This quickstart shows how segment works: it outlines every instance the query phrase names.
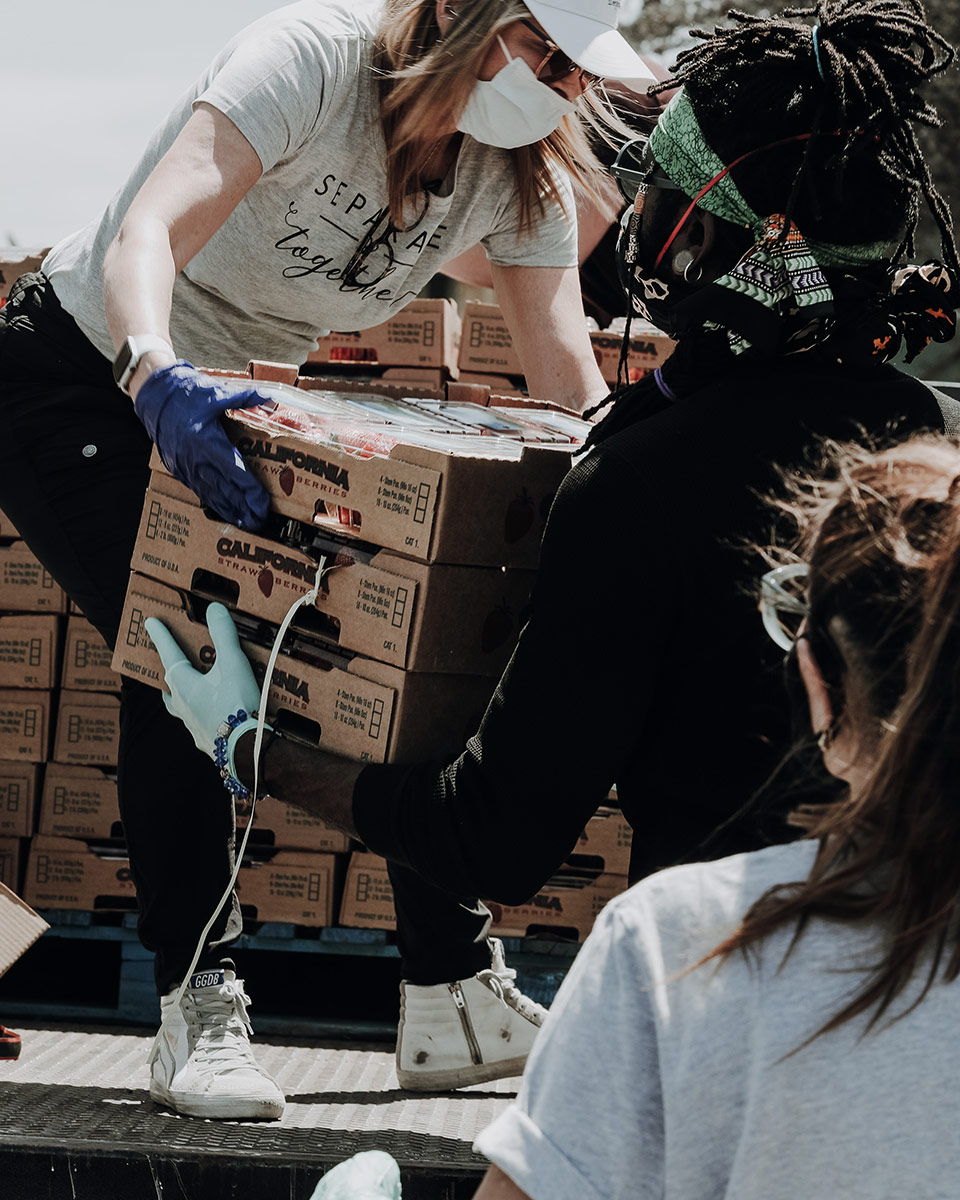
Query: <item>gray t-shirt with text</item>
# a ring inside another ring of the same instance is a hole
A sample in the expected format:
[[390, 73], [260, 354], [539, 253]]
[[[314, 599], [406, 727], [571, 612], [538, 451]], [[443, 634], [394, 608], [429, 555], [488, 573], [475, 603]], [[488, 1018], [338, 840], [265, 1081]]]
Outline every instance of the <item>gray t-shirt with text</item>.
[[[775, 933], [748, 959], [741, 954], [685, 972], [734, 930], [744, 912], [769, 886], [806, 879], [813, 861], [814, 844], [802, 842], [711, 863], [678, 867], [651, 877], [607, 905], [559, 993], [528, 1063], [517, 1102], [481, 1134], [476, 1146], [534, 1200], [956, 1200], [960, 1190], [960, 983], [936, 983], [914, 1011], [894, 1023], [884, 1020], [867, 1033], [867, 1017], [856, 1018], [798, 1049], [858, 991], [884, 951], [877, 925], [814, 918], [785, 961], [793, 927]], [[903, 1013], [922, 991], [928, 960], [887, 1015]]]
[[324, 332], [365, 328], [381, 323], [415, 297], [443, 263], [480, 242], [495, 264], [552, 267], [576, 266], [576, 216], [569, 180], [561, 178], [567, 213], [552, 203], [532, 233], [520, 233], [513, 170], [509, 154], [465, 137], [456, 168], [429, 201], [421, 221], [374, 250], [360, 276], [345, 282], [343, 272], [365, 234], [387, 230], [385, 149], [378, 111], [378, 89], [371, 63], [372, 42], [380, 17], [379, 0], [302, 0], [261, 18], [234, 38], [174, 109], [151, 140], [140, 162], [100, 219], [56, 245], [43, 265], [61, 302], [100, 351], [114, 357], [103, 309], [103, 257], [137, 191], [202, 100], [227, 115], [247, 139], [261, 160], [264, 173], [217, 232], [183, 269], [174, 286], [171, 333], [176, 352], [198, 365], [237, 367], [253, 357], [301, 363]]

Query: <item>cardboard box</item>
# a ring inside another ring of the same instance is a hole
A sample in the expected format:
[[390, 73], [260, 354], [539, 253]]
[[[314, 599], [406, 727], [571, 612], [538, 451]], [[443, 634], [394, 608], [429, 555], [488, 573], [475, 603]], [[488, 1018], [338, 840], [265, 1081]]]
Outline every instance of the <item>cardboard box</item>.
[[554, 495], [572, 460], [568, 451], [554, 446], [523, 445], [520, 459], [480, 457], [490, 440], [478, 436], [475, 456], [399, 444], [386, 456], [361, 457], [340, 448], [311, 445], [292, 432], [280, 434], [258, 425], [256, 412], [240, 410], [230, 413], [224, 424], [250, 469], [264, 484], [276, 512], [347, 537], [359, 538], [421, 561], [487, 566], [536, 568], [545, 519]]
[[0, 509], [0, 541], [14, 540], [19, 538], [19, 532], [10, 518]]
[[50, 691], [2, 689], [0, 693], [0, 760], [40, 763], [48, 759], [52, 710], [52, 695]]
[[22, 844], [20, 838], [12, 837], [2, 837], [0, 841], [0, 883], [13, 891], [19, 891], [22, 856]]
[[38, 271], [49, 249], [0, 246], [0, 308], [7, 297], [15, 282], [21, 275]]
[[265, 861], [245, 860], [240, 870], [237, 883], [237, 892], [244, 916], [260, 921], [292, 922], [299, 925], [324, 926], [332, 924], [335, 912], [334, 903], [335, 876], [337, 861], [334, 855], [292, 851], [278, 851]]
[[[314, 537], [308, 527], [302, 533], [313, 542], [311, 554], [208, 518], [187, 490], [163, 473], [154, 472], [131, 564], [135, 571], [279, 625], [293, 602], [313, 588], [321, 551], [332, 566], [314, 606], [300, 608], [291, 627], [359, 654], [414, 671], [500, 676], [516, 642], [535, 578], [533, 571], [418, 563], [375, 547]], [[69, 635], [64, 686], [72, 655]]]
[[384, 858], [365, 851], [353, 851], [348, 862], [340, 911], [340, 924], [349, 927], [396, 930], [396, 919], [392, 890]]
[[117, 785], [115, 777], [96, 767], [66, 765], [58, 763], [49, 763], [45, 769], [37, 832], [44, 835], [84, 839], [118, 839], [123, 837], [117, 795]]
[[[608, 901], [628, 887], [627, 875], [605, 871], [580, 886], [569, 886], [551, 881], [524, 905], [506, 906], [490, 900], [485, 901], [493, 916], [492, 933], [502, 936], [523, 936], [545, 930], [584, 941], [597, 916]], [[340, 913], [340, 924], [351, 927], [395, 929], [396, 923], [392, 891], [385, 859], [366, 851], [353, 851], [348, 864]], [[620, 813], [610, 811], [590, 821], [573, 855], [598, 855], [613, 864], [628, 860], [623, 857], [622, 841], [632, 832]]]
[[14, 614], [0, 617], [0, 687], [53, 689], [58, 683], [59, 633], [59, 616], [42, 614]]
[[560, 887], [550, 883], [522, 906], [506, 906], [490, 900], [485, 901], [493, 916], [492, 933], [499, 936], [529, 936], [545, 931], [582, 942], [588, 935], [596, 918], [608, 902], [627, 888], [628, 882], [626, 876], [603, 874], [581, 886]]
[[[270, 846], [279, 849], [307, 850], [330, 853], [341, 853], [349, 851], [352, 841], [347, 835], [334, 829], [318, 818], [293, 804], [268, 796], [257, 801], [253, 830], [248, 845], [252, 848]], [[237, 811], [238, 839], [249, 823], [249, 811]]]
[[521, 398], [528, 398], [524, 376], [461, 371], [459, 377], [459, 382], [485, 388], [491, 393], [502, 397]]
[[0, 975], [4, 974], [33, 944], [50, 926], [9, 888], [0, 882]]
[[[411, 761], [458, 751], [476, 729], [495, 685], [493, 678], [407, 672], [375, 660], [317, 648], [315, 644], [299, 643], [294, 654], [279, 654], [267, 703], [268, 719], [284, 732], [357, 761]], [[142, 627], [151, 614], [164, 621], [195, 668], [207, 668], [215, 659], [207, 628], [191, 598], [156, 581], [133, 574], [128, 592], [114, 662], [114, 670], [160, 688], [162, 668], [155, 649]], [[269, 645], [249, 640], [241, 617], [241, 643], [257, 675], [263, 676], [275, 630], [261, 624], [253, 631]]]
[[104, 692], [119, 691], [121, 679], [112, 671], [112, 652], [102, 637], [90, 622], [81, 616], [71, 615], [68, 619], [63, 661], [62, 686], [67, 689]]
[[24, 612], [64, 613], [67, 608], [67, 596], [23, 541], [17, 541], [0, 547], [0, 609]]
[[70, 764], [105, 766], [116, 766], [118, 757], [120, 697], [111, 694], [63, 690], [60, 699], [53, 753], [54, 762]]
[[81, 840], [37, 834], [31, 842], [23, 888], [24, 899], [35, 908], [76, 909], [90, 911], [134, 911], [137, 907], [135, 890], [128, 859], [123, 851], [94, 849]]
[[628, 874], [633, 835], [632, 828], [618, 809], [603, 807], [591, 818], [566, 863], [595, 869], [597, 873], [625, 876]]
[[[523, 370], [508, 327], [499, 306], [472, 302], [465, 305], [459, 364], [462, 379], [468, 374], [480, 373], [522, 377]], [[631, 380], [657, 367], [671, 355], [675, 344], [672, 339], [645, 322], [632, 322], [628, 368]], [[597, 363], [606, 382], [612, 385], [616, 383], [622, 340], [621, 334], [610, 331], [593, 331], [590, 337]]]
[[23, 764], [0, 761], [0, 837], [30, 837], [34, 831], [39, 786], [40, 768], [38, 764]]
[[319, 340], [318, 349], [308, 354], [307, 363], [321, 365], [353, 363], [363, 366], [374, 364], [390, 367], [435, 368], [455, 377], [459, 354], [461, 323], [456, 303], [450, 299], [419, 299], [411, 302], [400, 312], [381, 324], [366, 330], [351, 332], [334, 332]]

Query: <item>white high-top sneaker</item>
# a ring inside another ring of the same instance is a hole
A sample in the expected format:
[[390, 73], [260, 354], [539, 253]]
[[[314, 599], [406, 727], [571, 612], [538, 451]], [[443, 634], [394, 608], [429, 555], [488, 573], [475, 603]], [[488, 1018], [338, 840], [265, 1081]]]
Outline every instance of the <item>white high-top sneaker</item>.
[[502, 941], [490, 937], [491, 966], [474, 976], [449, 983], [425, 986], [401, 982], [401, 1006], [396, 1054], [396, 1071], [401, 1088], [412, 1090], [435, 1090], [453, 1088], [521, 1074], [547, 1010], [521, 993], [515, 984], [516, 971], [505, 966]]
[[249, 1000], [233, 970], [217, 968], [194, 973], [178, 1005], [175, 991], [161, 998], [161, 1026], [151, 1057], [150, 1097], [185, 1115], [207, 1118], [274, 1119], [284, 1114], [285, 1098], [273, 1078], [255, 1062], [248, 1038], [252, 1031], [247, 1011]]

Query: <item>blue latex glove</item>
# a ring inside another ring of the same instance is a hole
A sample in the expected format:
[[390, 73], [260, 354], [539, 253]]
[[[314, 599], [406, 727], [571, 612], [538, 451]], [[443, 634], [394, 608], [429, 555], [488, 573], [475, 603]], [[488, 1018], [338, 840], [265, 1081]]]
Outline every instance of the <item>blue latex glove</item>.
[[197, 370], [189, 363], [181, 361], [156, 371], [148, 377], [139, 390], [134, 405], [136, 413], [156, 445], [165, 465], [174, 477], [194, 491], [200, 500], [225, 520], [243, 529], [257, 529], [263, 524], [269, 509], [268, 495], [259, 481], [252, 476], [221, 425], [220, 416], [229, 409], [250, 407], [268, 400], [253, 388], [229, 387]]
[[[184, 723], [198, 748], [212, 758], [220, 725], [241, 709], [249, 715], [259, 708], [260, 690], [251, 667], [240, 646], [235, 626], [229, 612], [221, 603], [211, 603], [207, 610], [207, 624], [216, 653], [215, 664], [206, 672], [199, 672], [192, 667], [177, 642], [162, 622], [156, 618], [148, 618], [144, 627], [156, 648], [164, 668], [169, 693], [163, 693], [163, 701], [168, 711]], [[246, 721], [238, 729], [252, 726]]]
[[401, 1185], [399, 1168], [394, 1159], [386, 1152], [373, 1150], [359, 1153], [339, 1164], [323, 1176], [310, 1200], [401, 1200]]

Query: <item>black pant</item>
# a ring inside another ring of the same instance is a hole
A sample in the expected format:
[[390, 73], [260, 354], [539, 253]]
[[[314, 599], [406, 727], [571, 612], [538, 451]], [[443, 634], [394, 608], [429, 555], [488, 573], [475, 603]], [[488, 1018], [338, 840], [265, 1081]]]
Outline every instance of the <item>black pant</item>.
[[[109, 364], [63, 309], [43, 275], [27, 275], [16, 283], [0, 318], [0, 504], [39, 559], [112, 647], [116, 640], [149, 470], [151, 443], [128, 398], [115, 387]], [[211, 760], [197, 750], [183, 725], [167, 713], [158, 690], [123, 678], [118, 776], [121, 815], [140, 907], [139, 932], [144, 945], [156, 954], [155, 975], [161, 994], [175, 988], [189, 964], [200, 933], [226, 887], [235, 862], [233, 805]], [[490, 964], [483, 936], [488, 915], [484, 907], [441, 893], [405, 867], [392, 870], [404, 975], [423, 984], [462, 978]], [[236, 895], [210, 931], [200, 967], [222, 962], [224, 950], [242, 931]]]

